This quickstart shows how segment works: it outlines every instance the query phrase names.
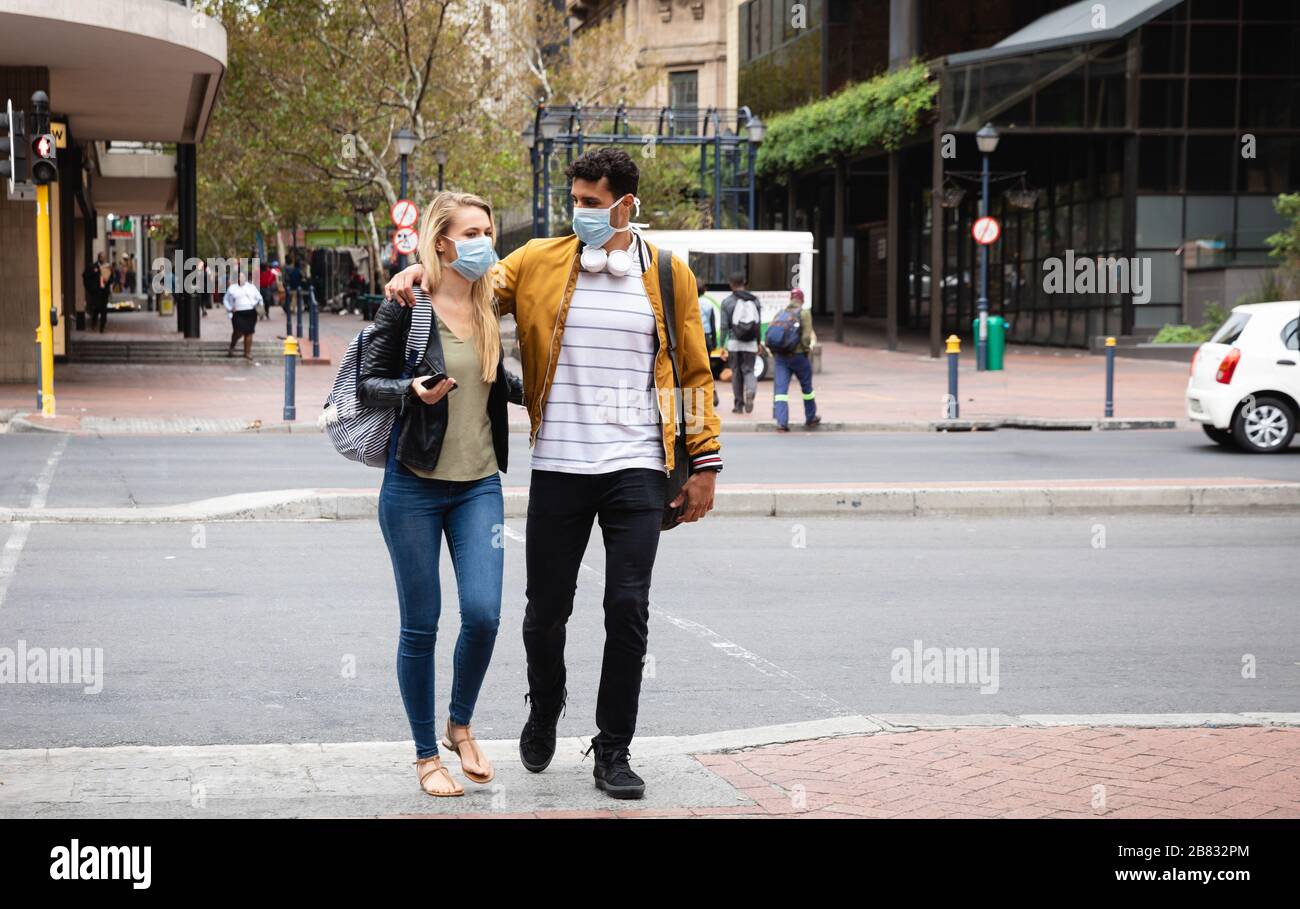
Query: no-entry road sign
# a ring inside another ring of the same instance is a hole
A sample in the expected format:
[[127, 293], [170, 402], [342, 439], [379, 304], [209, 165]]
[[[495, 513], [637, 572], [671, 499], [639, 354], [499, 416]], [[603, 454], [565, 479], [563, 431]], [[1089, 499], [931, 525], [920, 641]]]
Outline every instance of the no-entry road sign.
[[390, 211], [390, 215], [393, 223], [399, 229], [413, 227], [418, 219], [418, 209], [411, 200], [402, 199], [395, 202]]
[[1000, 235], [1000, 226], [996, 218], [985, 216], [976, 220], [972, 227], [972, 235], [975, 241], [982, 245], [988, 245], [996, 242]]

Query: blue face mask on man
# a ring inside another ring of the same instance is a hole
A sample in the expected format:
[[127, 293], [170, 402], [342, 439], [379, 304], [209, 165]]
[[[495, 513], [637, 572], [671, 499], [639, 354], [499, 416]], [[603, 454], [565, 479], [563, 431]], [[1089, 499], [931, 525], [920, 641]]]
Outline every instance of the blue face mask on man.
[[[602, 247], [617, 232], [624, 232], [630, 230], [630, 225], [619, 228], [613, 227], [610, 222], [611, 211], [623, 202], [621, 198], [608, 208], [574, 208], [572, 222], [573, 230], [581, 242], [587, 247]], [[634, 202], [639, 212], [639, 199], [634, 198]]]
[[458, 257], [449, 266], [469, 281], [473, 282], [485, 275], [499, 260], [490, 237], [485, 235], [467, 240], [454, 240]]

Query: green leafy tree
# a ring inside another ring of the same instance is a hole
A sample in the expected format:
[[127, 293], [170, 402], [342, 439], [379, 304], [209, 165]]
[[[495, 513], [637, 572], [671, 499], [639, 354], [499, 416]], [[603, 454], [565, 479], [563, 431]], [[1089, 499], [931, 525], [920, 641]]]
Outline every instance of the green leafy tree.
[[1274, 200], [1274, 208], [1285, 221], [1285, 227], [1280, 231], [1268, 237], [1265, 242], [1272, 256], [1280, 261], [1278, 296], [1274, 299], [1279, 299], [1285, 296], [1293, 297], [1300, 293], [1300, 193], [1283, 193]]

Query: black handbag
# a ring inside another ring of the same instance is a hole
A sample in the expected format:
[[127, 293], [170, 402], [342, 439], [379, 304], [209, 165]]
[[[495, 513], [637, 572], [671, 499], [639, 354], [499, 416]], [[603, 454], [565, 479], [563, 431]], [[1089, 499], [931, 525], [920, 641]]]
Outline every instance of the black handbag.
[[687, 480], [693, 472], [685, 443], [685, 409], [678, 362], [675, 317], [674, 287], [671, 264], [671, 253], [659, 249], [658, 269], [660, 289], [665, 320], [665, 329], [673, 372], [674, 392], [674, 409], [677, 416], [677, 430], [674, 442], [674, 467], [667, 477], [661, 531], [678, 526], [678, 519], [685, 509], [685, 502], [675, 507], [669, 504], [679, 495]]

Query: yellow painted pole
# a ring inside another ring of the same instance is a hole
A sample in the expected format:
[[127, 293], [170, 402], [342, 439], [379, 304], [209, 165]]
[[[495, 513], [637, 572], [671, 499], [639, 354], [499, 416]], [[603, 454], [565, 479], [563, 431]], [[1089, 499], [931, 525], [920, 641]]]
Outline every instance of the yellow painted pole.
[[41, 348], [42, 416], [51, 418], [56, 415], [54, 390], [53, 347], [53, 337], [50, 316], [52, 304], [50, 226], [50, 194], [48, 185], [38, 183], [36, 187], [39, 308], [38, 336]]

